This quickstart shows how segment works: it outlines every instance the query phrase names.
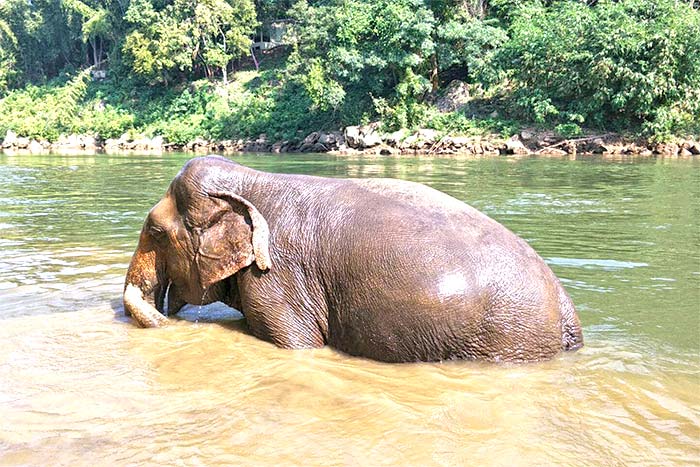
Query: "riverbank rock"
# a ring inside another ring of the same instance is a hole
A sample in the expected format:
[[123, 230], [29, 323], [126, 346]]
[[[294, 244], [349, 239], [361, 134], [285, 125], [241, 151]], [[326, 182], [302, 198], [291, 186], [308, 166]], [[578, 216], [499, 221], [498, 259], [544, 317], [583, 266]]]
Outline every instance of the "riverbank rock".
[[547, 147], [537, 151], [537, 154], [548, 156], [555, 156], [557, 157], [566, 156], [568, 152], [562, 149], [551, 147]]
[[679, 145], [675, 143], [659, 143], [653, 149], [654, 153], [664, 156], [669, 156], [671, 157], [679, 155], [680, 149]]
[[385, 143], [391, 146], [395, 147], [399, 145], [408, 134], [407, 130], [403, 129], [400, 129], [385, 136], [384, 139]]
[[5, 137], [3, 140], [2, 147], [5, 148], [11, 148], [15, 146], [17, 139], [17, 135], [14, 131], [10, 130], [7, 130]]
[[338, 131], [334, 131], [326, 133], [322, 133], [319, 138], [318, 142], [332, 149], [336, 148], [341, 145], [345, 143], [342, 132]]
[[[306, 136], [299, 145], [295, 145], [288, 141], [272, 144], [272, 152], [300, 152], [304, 153], [313, 152], [318, 152], [320, 153], [338, 150], [340, 146], [344, 144], [345, 140], [343, 133], [336, 131], [332, 132], [313, 132]], [[360, 134], [359, 126], [357, 131], [351, 129], [350, 133], [355, 143], [361, 145], [364, 137]]]
[[[142, 135], [132, 135], [125, 133], [117, 139], [111, 138], [104, 141], [101, 145], [105, 152], [110, 153], [127, 152], [131, 151], [136, 152], [152, 152], [159, 153], [168, 148], [162, 136], [156, 136], [152, 138]], [[91, 144], [95, 144], [99, 149], [100, 143], [94, 139], [84, 141], [85, 147], [87, 147]], [[173, 144], [174, 149], [183, 149], [182, 145]]]
[[61, 134], [58, 138], [51, 146], [51, 150], [55, 152], [68, 151], [95, 151], [99, 149], [100, 145], [94, 136], [88, 135], [76, 135], [78, 134], [65, 135]]
[[26, 137], [18, 137], [15, 142], [15, 147], [18, 149], [27, 149], [30, 143], [30, 139]]
[[166, 142], [162, 136], [150, 137], [125, 133], [118, 138], [102, 139], [89, 135], [60, 135], [54, 143], [34, 140], [18, 135], [11, 130], [7, 131], [1, 145], [6, 152], [19, 151], [32, 154], [52, 152], [63, 153], [92, 153], [102, 150], [110, 154], [127, 151], [157, 153], [164, 151], [189, 151], [200, 154], [211, 152], [230, 153], [241, 152], [263, 152], [286, 153], [302, 152], [348, 154], [391, 155], [406, 154], [443, 155], [460, 154], [480, 156], [515, 155], [535, 154], [553, 156], [597, 154], [675, 157], [697, 157], [700, 153], [700, 141], [686, 140], [676, 142], [651, 144], [642, 140], [630, 141], [615, 133], [566, 139], [551, 131], [541, 131], [535, 128], [524, 129], [505, 141], [495, 135], [481, 136], [450, 136], [433, 129], [420, 129], [411, 133], [405, 129], [386, 134], [380, 133], [380, 122], [375, 122], [362, 126], [349, 126], [340, 131], [315, 131], [305, 135], [299, 130], [295, 139], [271, 142], [265, 133], [252, 140], [234, 140], [210, 141], [199, 137], [185, 144]]
[[467, 105], [470, 99], [469, 89], [467, 84], [459, 80], [454, 80], [449, 83], [442, 96], [438, 98], [435, 103], [436, 107], [439, 111], [444, 113], [458, 111]]
[[359, 126], [350, 126], [345, 128], [343, 134], [346, 146], [355, 149], [366, 149], [382, 144], [382, 139], [378, 132], [379, 122], [374, 122], [367, 125]]
[[356, 148], [360, 146], [360, 131], [358, 126], [349, 126], [344, 129], [344, 136], [347, 146], [352, 148]]
[[45, 149], [43, 144], [35, 140], [32, 140], [29, 144], [28, 148], [31, 154], [41, 154], [45, 152]]
[[505, 141], [505, 150], [506, 154], [517, 155], [526, 155], [532, 153], [523, 143], [518, 136], [514, 136]]

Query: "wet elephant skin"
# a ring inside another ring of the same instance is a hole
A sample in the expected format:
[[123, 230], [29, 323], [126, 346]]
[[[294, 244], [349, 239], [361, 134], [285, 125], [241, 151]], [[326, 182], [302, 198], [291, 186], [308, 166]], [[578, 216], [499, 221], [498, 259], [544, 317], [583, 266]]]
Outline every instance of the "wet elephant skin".
[[500, 224], [466, 204], [424, 185], [392, 179], [338, 179], [259, 172], [215, 155], [190, 160], [176, 176], [164, 196], [148, 214], [126, 277], [124, 301], [126, 310], [143, 326], [158, 326], [168, 323], [162, 312], [175, 313], [185, 304], [205, 304], [220, 300], [241, 310], [253, 335], [284, 348], [308, 348], [329, 345], [349, 354], [390, 362], [472, 359], [495, 361], [540, 361], [583, 345], [581, 327], [573, 303], [551, 270], [528, 244]]

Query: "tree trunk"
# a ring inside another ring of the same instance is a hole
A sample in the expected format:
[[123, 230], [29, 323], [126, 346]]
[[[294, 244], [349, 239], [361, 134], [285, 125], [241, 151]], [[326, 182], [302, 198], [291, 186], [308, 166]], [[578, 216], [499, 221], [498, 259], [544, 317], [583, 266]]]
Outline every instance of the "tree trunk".
[[94, 38], [90, 41], [91, 43], [93, 55], [93, 65], [94, 65], [96, 69], [98, 65], [98, 57], [97, 42], [97, 38]]
[[438, 66], [437, 51], [431, 57], [431, 64], [432, 68], [430, 78], [433, 93], [437, 91], [439, 87], [439, 70]]
[[256, 58], [254, 51], [254, 50], [251, 46], [250, 52], [257, 72], [258, 70], [259, 72], [259, 64]]

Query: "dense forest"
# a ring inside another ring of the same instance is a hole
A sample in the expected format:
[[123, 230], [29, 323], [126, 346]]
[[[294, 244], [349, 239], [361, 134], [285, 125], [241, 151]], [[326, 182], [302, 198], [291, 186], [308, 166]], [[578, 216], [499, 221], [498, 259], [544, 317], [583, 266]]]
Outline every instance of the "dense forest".
[[[0, 0], [0, 138], [8, 129], [29, 137], [54, 140], [62, 133], [84, 133], [107, 139], [129, 132], [163, 136], [168, 141], [181, 143], [200, 137], [211, 139], [251, 138], [263, 133], [274, 139], [298, 137], [309, 132], [379, 121], [386, 130], [424, 127], [457, 134], [488, 132], [509, 134], [527, 125], [552, 129], [569, 138], [588, 130], [617, 132], [659, 140], [700, 135], [700, 1], [665, 0], [296, 0]], [[457, 89], [461, 94], [459, 105], [440, 107], [441, 97]]]

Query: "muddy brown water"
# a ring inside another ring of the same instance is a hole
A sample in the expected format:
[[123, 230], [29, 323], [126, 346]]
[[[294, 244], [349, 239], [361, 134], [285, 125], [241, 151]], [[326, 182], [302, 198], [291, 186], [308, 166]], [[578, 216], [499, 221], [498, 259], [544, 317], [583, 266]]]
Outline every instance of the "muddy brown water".
[[532, 244], [559, 276], [579, 309], [587, 344], [581, 351], [547, 362], [524, 365], [499, 365], [464, 362], [390, 365], [347, 356], [329, 349], [290, 351], [278, 349], [247, 334], [241, 315], [223, 306], [187, 307], [169, 328], [142, 330], [124, 318], [120, 298], [123, 276], [145, 214], [189, 155], [174, 154], [162, 156], [0, 156], [0, 465], [65, 466], [126, 465], [424, 465], [532, 466], [553, 465], [627, 466], [683, 466], [700, 464], [700, 163], [693, 160], [514, 159], [338, 158], [327, 156], [236, 156], [237, 161], [266, 170], [334, 176], [388, 176], [424, 182], [466, 201], [505, 224]]

